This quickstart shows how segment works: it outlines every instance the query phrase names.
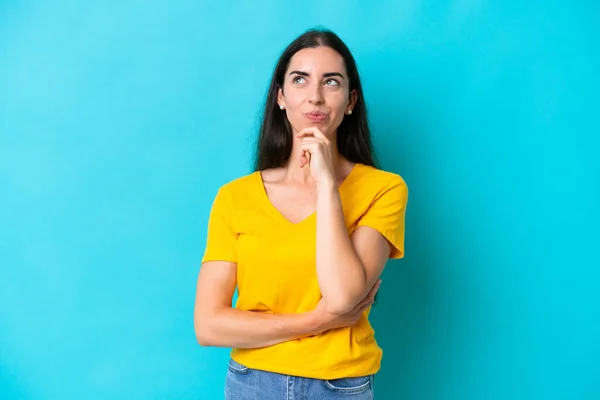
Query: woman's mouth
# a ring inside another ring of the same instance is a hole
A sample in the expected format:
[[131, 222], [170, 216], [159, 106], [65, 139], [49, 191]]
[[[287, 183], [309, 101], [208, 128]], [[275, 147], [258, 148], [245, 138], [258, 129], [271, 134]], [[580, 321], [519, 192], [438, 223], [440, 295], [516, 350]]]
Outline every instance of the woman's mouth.
[[306, 113], [305, 115], [307, 118], [313, 122], [321, 122], [327, 118], [327, 114], [322, 113], [318, 112], [314, 112], [310, 113]]

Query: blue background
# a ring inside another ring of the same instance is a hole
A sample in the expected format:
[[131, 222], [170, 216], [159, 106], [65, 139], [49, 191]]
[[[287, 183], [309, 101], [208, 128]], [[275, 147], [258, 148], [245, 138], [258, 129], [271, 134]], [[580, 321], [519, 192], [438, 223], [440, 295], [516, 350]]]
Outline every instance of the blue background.
[[336, 31], [354, 52], [362, 76], [375, 141], [382, 168], [401, 174], [410, 186], [405, 259], [389, 262], [372, 319], [385, 357], [377, 382], [378, 399], [459, 400], [502, 399], [600, 399], [600, 272], [597, 254], [600, 169], [598, 158], [600, 67], [598, 2], [441, 0], [391, 2], [286, 2], [8, 1], [0, 1], [0, 399], [221, 399], [229, 350], [200, 347], [195, 340], [192, 321], [196, 279], [204, 246], [209, 208], [219, 185], [250, 172], [260, 110], [276, 58], [289, 42], [310, 27], [323, 26]]

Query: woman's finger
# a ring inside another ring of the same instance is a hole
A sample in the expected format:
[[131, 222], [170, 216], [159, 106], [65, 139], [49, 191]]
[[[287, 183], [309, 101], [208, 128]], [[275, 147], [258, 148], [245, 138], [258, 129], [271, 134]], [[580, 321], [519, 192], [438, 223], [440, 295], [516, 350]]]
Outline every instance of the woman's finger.
[[355, 309], [359, 309], [370, 306], [373, 302], [373, 299], [368, 296], [366, 296], [356, 307], [355, 305]]
[[316, 137], [326, 137], [323, 133], [319, 128], [315, 127], [308, 127], [303, 129], [302, 129], [295, 135], [298, 137], [302, 137], [312, 135]]
[[372, 303], [369, 303], [365, 305], [357, 312], [357, 318], [359, 318], [361, 314], [365, 312], [370, 306], [371, 308]]
[[373, 295], [377, 292], [382, 281], [381, 279], [378, 279], [373, 285], [367, 294], [366, 297], [370, 297], [368, 296]]
[[307, 152], [313, 153], [317, 151], [318, 151], [319, 147], [320, 147], [318, 142], [304, 142], [306, 143], [301, 143], [300, 147], [302, 151]]
[[301, 140], [302, 143], [313, 142], [325, 142], [323, 141], [325, 140], [321, 139], [311, 136], [305, 136], [307, 137], [302, 137]]
[[309, 163], [310, 159], [309, 158], [310, 153], [304, 152], [300, 155], [299, 160], [299, 164], [300, 168]]
[[296, 136], [296, 137], [301, 138], [307, 136], [313, 136], [320, 139], [328, 139], [325, 135], [319, 128], [315, 127], [308, 127], [310, 128], [305, 128], [300, 131]]

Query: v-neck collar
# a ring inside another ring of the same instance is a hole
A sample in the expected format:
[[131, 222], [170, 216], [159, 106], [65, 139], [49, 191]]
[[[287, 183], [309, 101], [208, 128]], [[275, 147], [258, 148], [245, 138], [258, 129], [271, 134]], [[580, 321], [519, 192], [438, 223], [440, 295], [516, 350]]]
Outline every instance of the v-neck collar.
[[[268, 196], [262, 177], [261, 171], [255, 171], [254, 173], [258, 182], [260, 192], [263, 199], [267, 205], [272, 214], [276, 215], [275, 216], [286, 224], [292, 226], [297, 226], [302, 224], [312, 219], [316, 216], [316, 210], [309, 215], [303, 219], [297, 222], [293, 222], [287, 219], [273, 204]], [[341, 197], [341, 190], [350, 179], [354, 175], [356, 171], [362, 164], [358, 163], [355, 163], [348, 175], [343, 180], [338, 187]]]

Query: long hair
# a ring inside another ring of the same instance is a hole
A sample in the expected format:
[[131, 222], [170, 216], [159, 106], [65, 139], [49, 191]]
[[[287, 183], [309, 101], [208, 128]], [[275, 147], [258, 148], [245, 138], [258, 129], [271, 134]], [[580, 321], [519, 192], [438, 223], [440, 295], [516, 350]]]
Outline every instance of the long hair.
[[339, 37], [331, 31], [323, 29], [310, 29], [294, 40], [284, 51], [279, 58], [273, 73], [266, 98], [257, 146], [255, 162], [255, 171], [284, 166], [291, 155], [293, 144], [293, 136], [291, 127], [285, 113], [280, 110], [277, 103], [278, 88], [283, 88], [284, 76], [293, 55], [304, 48], [314, 48], [322, 46], [330, 47], [341, 55], [344, 61], [350, 84], [350, 92], [356, 88], [357, 94], [357, 101], [351, 114], [345, 116], [337, 130], [337, 145], [339, 153], [349, 161], [376, 167], [376, 160], [372, 146], [367, 117], [367, 111], [356, 63], [349, 49]]

